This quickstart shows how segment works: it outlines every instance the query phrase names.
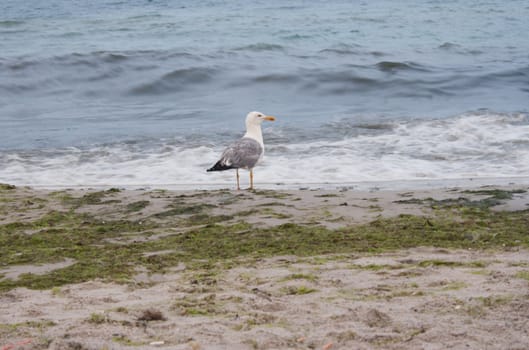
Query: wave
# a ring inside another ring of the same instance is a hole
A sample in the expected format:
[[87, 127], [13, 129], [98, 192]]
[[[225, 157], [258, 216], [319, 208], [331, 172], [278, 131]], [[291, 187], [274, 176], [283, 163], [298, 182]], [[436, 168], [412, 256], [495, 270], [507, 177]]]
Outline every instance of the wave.
[[384, 93], [396, 96], [404, 94], [409, 94], [409, 96], [420, 96], [417, 94], [427, 92], [431, 95], [437, 93], [436, 89], [438, 82], [434, 80], [425, 80], [412, 76], [405, 77], [389, 76], [391, 77], [374, 75], [370, 67], [333, 71], [314, 70], [302, 73], [303, 79], [301, 83], [301, 89], [310, 93], [324, 94], [329, 95], [345, 95], [357, 93], [366, 94], [372, 92], [379, 94]]
[[0, 27], [13, 27], [25, 24], [25, 21], [19, 20], [0, 20]]
[[285, 49], [284, 46], [278, 44], [262, 43], [256, 43], [254, 44], [253, 44], [242, 46], [235, 48], [235, 51], [250, 51], [254, 52], [271, 51], [282, 51]]
[[[91, 98], [97, 95], [104, 96], [110, 93], [114, 95], [126, 95], [132, 91], [133, 94], [149, 94], [158, 92], [173, 91], [181, 84], [191, 84], [199, 82], [206, 82], [213, 71], [192, 66], [201, 60], [196, 56], [187, 52], [173, 51], [147, 51], [97, 51], [86, 53], [73, 53], [37, 59], [32, 57], [21, 57], [0, 59], [0, 91], [7, 96], [14, 95], [18, 97], [21, 92], [42, 95], [61, 95], [74, 91], [78, 94], [85, 94]], [[136, 80], [149, 79], [151, 75], [161, 75], [157, 80], [132, 88], [128, 88]], [[181, 69], [162, 73], [174, 65], [186, 67]]]
[[[274, 146], [268, 147], [268, 158], [264, 176], [274, 178], [274, 173], [284, 174], [286, 179], [299, 182], [310, 182], [310, 177], [320, 182], [381, 181], [454, 178], [505, 177], [529, 176], [529, 116], [525, 114], [499, 114], [482, 111], [442, 120], [398, 122], [390, 124], [382, 124], [380, 129], [362, 131], [356, 123], [339, 122], [336, 129], [341, 125], [340, 134], [345, 136], [336, 140], [324, 140], [280, 145], [281, 151], [276, 152]], [[310, 169], [308, 177], [303, 169]]]
[[461, 54], [474, 56], [481, 55], [485, 53], [483, 50], [468, 48], [466, 48], [461, 45], [454, 43], [450, 42], [446, 42], [438, 46], [438, 49], [445, 51], [450, 52]]
[[379, 57], [388, 56], [388, 54], [384, 52], [380, 51], [371, 51], [363, 49], [341, 48], [327, 48], [319, 51], [320, 54], [328, 55], [329, 54], [340, 56], [366, 56]]
[[85, 53], [79, 53], [75, 52], [67, 54], [41, 58], [36, 59], [32, 57], [18, 57], [0, 60], [0, 68], [11, 70], [18, 70], [30, 67], [40, 66], [43, 70], [51, 66], [59, 66], [63, 68], [82, 66], [90, 66], [95, 67], [104, 64], [121, 64], [133, 61], [142, 62], [151, 61], [151, 62], [172, 60], [177, 59], [185, 59], [191, 61], [200, 61], [199, 57], [193, 54], [183, 51], [165, 51], [143, 50], [137, 51], [96, 51]]
[[[367, 123], [350, 118], [322, 126], [312, 135], [305, 129], [265, 129], [266, 153], [263, 164], [256, 169], [256, 180], [265, 179], [267, 183], [344, 183], [360, 181], [388, 181], [434, 179], [527, 177], [529, 173], [529, 114], [503, 114], [486, 111], [477, 111], [445, 119], [402, 121], [392, 121], [385, 123]], [[203, 134], [198, 137], [130, 142], [102, 145], [87, 149], [71, 148], [56, 150], [13, 151], [0, 153], [0, 177], [2, 181], [18, 185], [47, 186], [91, 186], [101, 185], [126, 186], [147, 185], [151, 186], [180, 185], [192, 188], [197, 184], [217, 184], [228, 188], [233, 182], [233, 172], [209, 174], [204, 170], [213, 164], [234, 135]]]
[[[247, 88], [245, 93], [250, 95], [261, 88], [272, 89], [275, 83], [276, 91], [265, 92], [272, 99], [281, 100], [285, 98], [280, 92], [287, 85], [292, 96], [311, 96], [341, 98], [351, 95], [351, 103], [358, 104], [360, 94], [371, 101], [392, 98], [397, 101], [419, 98], [426, 99], [449, 97], [464, 106], [489, 106], [497, 109], [497, 105], [470, 103], [462, 99], [466, 96], [484, 96], [482, 89], [487, 88], [485, 94], [487, 99], [498, 91], [516, 97], [529, 89], [529, 66], [499, 70], [467, 68], [456, 71], [449, 68], [402, 60], [391, 60], [369, 59], [361, 64], [351, 64], [349, 59], [331, 66], [324, 62], [316, 65], [294, 64], [280, 67], [259, 65], [260, 59], [245, 52], [219, 50], [208, 54], [174, 50], [164, 51], [140, 50], [136, 51], [97, 51], [86, 53], [74, 53], [43, 58], [25, 57], [0, 59], [0, 100], [14, 97], [18, 99], [45, 96], [61, 96], [68, 101], [73, 93], [79, 98], [88, 98], [112, 96], [122, 98], [144, 96], [148, 99], [159, 94], [196, 92], [196, 88], [202, 86], [204, 91], [220, 90], [229, 98], [240, 95], [240, 88]], [[333, 48], [339, 50], [362, 50], [353, 45], [344, 45]], [[275, 49], [257, 44], [250, 50]], [[299, 62], [300, 58], [285, 53], [291, 60]], [[397, 107], [406, 106], [406, 100]]]
[[457, 49], [460, 49], [461, 47], [461, 45], [455, 43], [449, 42], [445, 42], [437, 47], [440, 49], [449, 50]]
[[178, 69], [163, 75], [152, 82], [142, 84], [129, 90], [130, 94], [135, 95], [153, 95], [169, 93], [186, 89], [189, 89], [192, 85], [204, 83], [208, 82], [212, 79], [216, 72], [216, 70], [211, 68], [197, 67]]
[[390, 121], [385, 122], [381, 121], [358, 120], [356, 117], [354, 120], [348, 119], [344, 119], [337, 121], [325, 123], [319, 128], [333, 137], [339, 135], [343, 137], [350, 137], [364, 135], [372, 135], [381, 134], [394, 131], [398, 127], [398, 123]]
[[347, 55], [361, 55], [365, 53], [365, 49], [361, 46], [357, 44], [353, 44], [339, 43], [327, 48], [323, 49], [318, 52], [321, 54], [326, 54]]
[[301, 80], [301, 76], [294, 74], [286, 74], [274, 73], [272, 74], [266, 74], [257, 76], [252, 79], [253, 82], [258, 83], [295, 83]]
[[387, 61], [382, 61], [375, 64], [375, 67], [382, 71], [387, 72], [392, 72], [405, 70], [410, 71], [426, 72], [429, 70], [423, 66], [416, 63], [410, 62]]
[[529, 86], [529, 65], [513, 69], [508, 69], [497, 72], [489, 73], [482, 76], [481, 79], [488, 81], [493, 81], [497, 80], [506, 81], [512, 83], [520, 83]]
[[488, 71], [470, 72], [443, 72], [438, 69], [409, 62], [398, 62], [382, 61], [373, 66], [384, 73], [393, 73], [389, 75], [378, 75], [373, 72], [370, 66], [354, 66], [349, 69], [342, 69], [333, 71], [317, 69], [299, 72], [301, 89], [308, 91], [318, 91], [328, 94], [345, 95], [357, 92], [383, 94], [394, 97], [425, 97], [429, 98], [465, 95], [472, 91], [484, 87], [505, 87], [522, 90], [529, 88], [529, 66], [525, 66], [493, 72]]
[[387, 19], [386, 19], [382, 17], [369, 17], [357, 16], [353, 16], [349, 19], [355, 22], [360, 22], [379, 23], [386, 23]]
[[435, 82], [437, 86], [448, 91], [468, 91], [477, 87], [479, 88], [488, 86], [493, 88], [496, 87], [508, 87], [511, 89], [521, 89], [529, 87], [529, 65], [496, 71], [474, 72], [460, 73], [448, 79], [441, 79]]
[[293, 34], [289, 34], [291, 35], [287, 35], [280, 37], [284, 40], [291, 41], [295, 41], [300, 40], [300, 41], [309, 39], [313, 38], [313, 35]]

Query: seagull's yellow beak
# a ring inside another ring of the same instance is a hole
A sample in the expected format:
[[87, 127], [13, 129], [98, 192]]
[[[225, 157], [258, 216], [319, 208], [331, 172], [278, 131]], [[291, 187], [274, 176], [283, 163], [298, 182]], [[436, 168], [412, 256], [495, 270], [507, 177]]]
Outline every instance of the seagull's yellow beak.
[[267, 116], [263, 119], [269, 121], [275, 121], [276, 119], [275, 117], [271, 116]]

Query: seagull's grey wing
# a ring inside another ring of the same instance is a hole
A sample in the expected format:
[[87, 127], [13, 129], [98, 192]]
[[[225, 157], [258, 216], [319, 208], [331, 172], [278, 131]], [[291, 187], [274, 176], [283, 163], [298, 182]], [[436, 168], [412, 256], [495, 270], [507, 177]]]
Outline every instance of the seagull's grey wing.
[[257, 141], [251, 138], [244, 137], [230, 145], [223, 153], [219, 162], [227, 166], [234, 168], [245, 168], [250, 169], [254, 167], [257, 163], [262, 154], [263, 149]]

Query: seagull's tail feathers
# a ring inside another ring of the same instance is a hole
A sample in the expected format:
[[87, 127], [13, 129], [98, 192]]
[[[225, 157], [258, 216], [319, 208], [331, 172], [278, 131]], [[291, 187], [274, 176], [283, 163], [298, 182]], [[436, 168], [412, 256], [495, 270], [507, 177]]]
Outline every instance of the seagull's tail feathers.
[[227, 165], [221, 160], [219, 160], [214, 166], [206, 170], [209, 172], [212, 171], [222, 171], [231, 169], [235, 168], [233, 166]]

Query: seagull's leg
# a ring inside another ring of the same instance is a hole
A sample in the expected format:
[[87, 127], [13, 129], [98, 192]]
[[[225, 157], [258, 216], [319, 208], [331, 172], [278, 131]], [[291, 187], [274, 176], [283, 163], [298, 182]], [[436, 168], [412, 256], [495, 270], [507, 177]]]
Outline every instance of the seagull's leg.
[[249, 189], [252, 190], [253, 190], [253, 169], [250, 169], [250, 185]]
[[240, 178], [238, 169], [237, 167], [236, 172], [237, 186], [237, 190], [240, 190], [240, 181], [239, 183]]

